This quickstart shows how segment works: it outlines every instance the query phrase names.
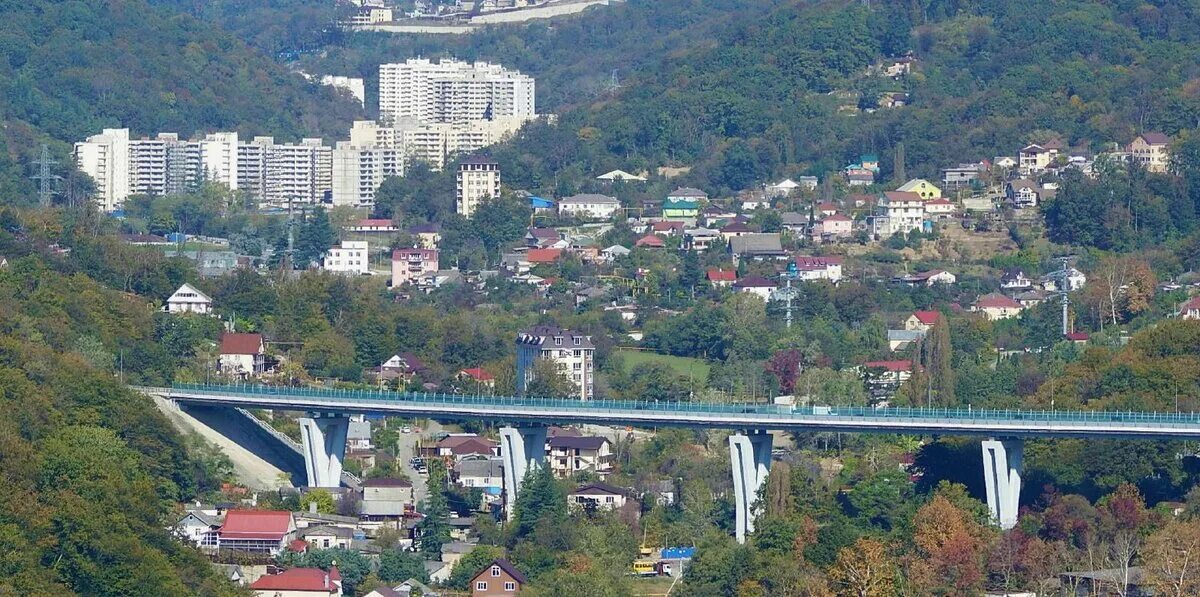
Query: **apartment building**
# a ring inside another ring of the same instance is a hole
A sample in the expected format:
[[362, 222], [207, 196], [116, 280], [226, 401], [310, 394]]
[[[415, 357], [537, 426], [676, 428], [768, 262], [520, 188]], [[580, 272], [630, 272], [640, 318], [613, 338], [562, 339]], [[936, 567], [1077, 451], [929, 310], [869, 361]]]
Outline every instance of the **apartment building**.
[[1169, 163], [1169, 150], [1170, 138], [1163, 133], [1153, 132], [1148, 132], [1140, 135], [1133, 140], [1129, 147], [1129, 152], [1132, 161], [1139, 164], [1149, 172], [1158, 173], [1163, 173], [1167, 171]]
[[880, 238], [887, 238], [899, 232], [904, 233], [922, 230], [925, 217], [925, 201], [916, 192], [889, 191], [882, 194], [877, 203], [877, 212], [873, 219], [873, 233]]
[[439, 253], [436, 249], [410, 248], [394, 250], [392, 256], [392, 274], [391, 283], [393, 290], [409, 284], [416, 284], [437, 272], [439, 265]]
[[473, 156], [461, 161], [457, 175], [456, 196], [456, 205], [457, 213], [466, 217], [470, 217], [478, 206], [487, 199], [499, 196], [501, 181], [499, 163], [489, 158], [481, 156]]
[[305, 138], [298, 144], [275, 144], [271, 137], [256, 138], [256, 144], [262, 145], [263, 186], [261, 199], [273, 205], [286, 206], [290, 201], [309, 204], [321, 202], [332, 189], [333, 148], [324, 145], [320, 138]]
[[534, 364], [540, 359], [546, 359], [556, 364], [560, 370], [564, 374], [576, 384], [581, 401], [594, 398], [594, 358], [595, 348], [590, 336], [570, 330], [548, 325], [538, 325], [519, 333], [516, 340], [517, 354], [516, 364], [517, 370], [517, 389], [519, 394], [524, 394], [528, 385], [534, 378]]
[[130, 195], [130, 142], [128, 129], [104, 129], [100, 134], [89, 137], [84, 141], [76, 143], [74, 147], [74, 156], [78, 169], [91, 177], [94, 182], [94, 197], [100, 209], [107, 212], [116, 211], [122, 207], [125, 199]]
[[390, 176], [403, 176], [405, 171], [405, 161], [402, 149], [378, 147], [356, 147], [347, 142], [339, 142], [332, 153], [332, 201], [334, 205], [347, 205], [359, 207], [370, 207], [374, 205], [376, 194], [384, 179]]
[[380, 115], [385, 121], [392, 122], [406, 118], [420, 121], [445, 123], [513, 116], [529, 119], [536, 115], [534, 79], [515, 70], [509, 70], [500, 65], [483, 62], [468, 62], [446, 59], [435, 62], [425, 59], [410, 59], [403, 63], [381, 64], [379, 73]]
[[364, 275], [369, 273], [369, 243], [365, 241], [341, 241], [340, 246], [330, 248], [323, 260], [322, 265], [323, 270], [339, 273]]
[[338, 89], [343, 89], [347, 91], [365, 108], [365, 84], [362, 78], [343, 76], [324, 75], [320, 81], [322, 85], [334, 87]]

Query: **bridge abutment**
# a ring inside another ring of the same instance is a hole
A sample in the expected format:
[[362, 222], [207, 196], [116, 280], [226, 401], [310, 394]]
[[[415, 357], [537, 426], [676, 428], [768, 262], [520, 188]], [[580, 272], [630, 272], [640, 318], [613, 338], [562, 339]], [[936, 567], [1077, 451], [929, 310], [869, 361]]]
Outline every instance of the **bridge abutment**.
[[1023, 441], [1018, 439], [1007, 439], [1001, 440], [990, 439], [982, 441], [982, 448], [987, 502], [993, 523], [1005, 530], [1013, 528], [1017, 522], [1023, 460]]
[[735, 433], [729, 437], [731, 465], [735, 499], [736, 538], [739, 543], [744, 543], [747, 535], [754, 532], [754, 520], [758, 513], [757, 502], [761, 487], [765, 482], [770, 469], [772, 445], [772, 436], [764, 431], [752, 431], [745, 433]]
[[529, 470], [544, 465], [546, 452], [547, 430], [546, 426], [527, 426], [515, 427], [509, 426], [500, 429], [500, 449], [504, 470], [505, 507], [507, 519], [512, 520], [515, 514], [515, 506], [521, 483]]
[[339, 487], [342, 474], [349, 422], [349, 418], [344, 415], [322, 415], [318, 413], [313, 416], [299, 419], [307, 475], [309, 487]]

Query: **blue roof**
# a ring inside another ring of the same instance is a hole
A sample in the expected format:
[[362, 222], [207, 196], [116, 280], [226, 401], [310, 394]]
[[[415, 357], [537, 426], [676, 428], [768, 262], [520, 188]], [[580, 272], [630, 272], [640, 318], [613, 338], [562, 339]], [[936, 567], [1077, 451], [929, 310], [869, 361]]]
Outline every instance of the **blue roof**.
[[534, 196], [530, 196], [529, 199], [531, 208], [539, 209], [542, 208], [555, 208], [555, 203], [549, 200]]
[[667, 547], [662, 550], [661, 555], [662, 559], [689, 559], [694, 556], [696, 549], [695, 547]]
[[484, 487], [483, 492], [489, 495], [499, 496], [502, 492], [502, 487]]

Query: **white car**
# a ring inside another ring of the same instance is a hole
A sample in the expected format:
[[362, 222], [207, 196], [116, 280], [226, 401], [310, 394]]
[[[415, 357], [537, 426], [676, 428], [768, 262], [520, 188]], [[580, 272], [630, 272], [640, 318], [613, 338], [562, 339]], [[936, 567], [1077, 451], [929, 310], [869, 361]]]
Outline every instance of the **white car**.
[[401, 433], [408, 434], [412, 432], [412, 428], [407, 426], [401, 428]]

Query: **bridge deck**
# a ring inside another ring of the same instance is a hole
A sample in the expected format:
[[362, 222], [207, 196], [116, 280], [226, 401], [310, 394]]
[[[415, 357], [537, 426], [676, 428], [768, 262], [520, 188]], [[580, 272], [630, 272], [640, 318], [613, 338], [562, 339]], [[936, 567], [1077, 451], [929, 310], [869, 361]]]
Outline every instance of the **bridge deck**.
[[1200, 415], [1193, 413], [1159, 412], [1073, 411], [833, 407], [794, 407], [766, 404], [733, 404], [604, 400], [587, 401], [520, 397], [364, 390], [313, 389], [256, 385], [208, 385], [178, 384], [170, 388], [140, 388], [144, 392], [169, 397], [178, 401], [231, 406], [323, 412], [382, 414], [396, 416], [483, 420], [507, 423], [552, 424], [582, 423], [808, 431], [830, 431], [1035, 437], [1097, 437], [1178, 439], [1200, 438]]

